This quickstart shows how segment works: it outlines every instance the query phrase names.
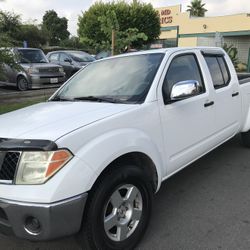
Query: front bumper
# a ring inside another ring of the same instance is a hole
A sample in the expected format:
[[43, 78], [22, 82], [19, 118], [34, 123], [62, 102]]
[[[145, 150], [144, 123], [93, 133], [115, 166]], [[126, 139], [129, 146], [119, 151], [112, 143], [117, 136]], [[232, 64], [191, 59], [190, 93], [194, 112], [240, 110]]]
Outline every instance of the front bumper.
[[59, 202], [48, 204], [27, 203], [5, 200], [0, 199], [0, 233], [7, 235], [14, 235], [20, 238], [26, 239], [34, 241], [49, 240], [75, 234], [80, 230], [84, 208], [87, 200], [87, 193]]
[[[56, 75], [44, 76], [40, 76], [32, 75], [30, 78], [31, 88], [41, 88], [46, 86], [47, 87], [52, 86], [56, 84], [61, 84], [65, 82], [66, 80], [65, 74], [61, 74], [63, 75]], [[57, 81], [55, 82], [51, 82], [53, 79]]]

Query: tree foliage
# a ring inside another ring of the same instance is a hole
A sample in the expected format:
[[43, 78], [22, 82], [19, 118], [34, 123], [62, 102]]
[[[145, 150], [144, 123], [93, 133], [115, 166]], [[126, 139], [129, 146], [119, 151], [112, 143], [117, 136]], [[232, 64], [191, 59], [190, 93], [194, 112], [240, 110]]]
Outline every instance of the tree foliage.
[[23, 41], [27, 41], [29, 47], [34, 47], [34, 48], [38, 47], [38, 48], [46, 44], [47, 40], [45, 32], [38, 27], [38, 26], [31, 24], [22, 24], [20, 28], [20, 32], [18, 38], [18, 40]]
[[7, 39], [8, 41], [8, 43], [13, 43], [14, 45], [17, 41], [19, 32], [20, 34], [21, 20], [20, 15], [10, 12], [6, 12], [0, 11], [0, 29], [1, 41], [3, 36], [5, 40], [5, 44]]
[[[110, 50], [112, 28], [116, 30], [118, 47], [123, 46], [127, 43], [135, 47], [140, 47], [147, 43], [152, 43], [160, 34], [160, 21], [158, 13], [151, 4], [140, 3], [138, 0], [134, 0], [130, 5], [124, 1], [104, 3], [105, 2], [98, 2], [92, 5], [89, 10], [85, 12], [79, 17], [78, 24], [78, 33], [81, 40], [82, 41], [91, 45], [98, 49], [109, 46]], [[119, 39], [123, 37], [124, 39], [120, 44]]]
[[4, 77], [3, 76], [3, 70], [4, 64], [14, 64], [15, 62], [14, 58], [13, 57], [6, 48], [12, 46], [17, 43], [17, 35], [19, 32], [21, 24], [20, 16], [10, 12], [6, 12], [0, 11], [0, 38], [1, 36], [0, 43], [0, 78]]
[[200, 17], [204, 17], [206, 12], [207, 12], [207, 9], [205, 9], [205, 5], [207, 4], [203, 3], [202, 4], [202, 0], [192, 0], [190, 5], [186, 6], [188, 7], [187, 11], [190, 12], [191, 17], [192, 16]]
[[46, 12], [44, 16], [42, 25], [29, 24], [29, 23], [23, 24], [20, 15], [10, 12], [0, 11], [0, 62], [0, 76], [3, 69], [4, 64], [15, 65], [15, 61], [12, 55], [7, 48], [10, 47], [22, 47], [24, 41], [27, 41], [29, 47], [41, 47], [50, 41], [54, 45], [59, 45], [60, 42], [64, 40], [69, 40], [69, 33], [67, 30], [68, 24], [68, 20], [65, 18], [60, 18], [55, 11], [51, 10]]
[[78, 49], [76, 50], [80, 49], [83, 50], [88, 51], [89, 49], [85, 44], [80, 41], [79, 37], [73, 36], [69, 38], [64, 40], [60, 41], [59, 46], [60, 47], [63, 49], [63, 48], [72, 49]]
[[45, 15], [43, 16], [42, 29], [48, 36], [48, 38], [50, 45], [55, 45], [59, 44], [59, 42], [63, 40], [68, 39], [70, 34], [68, 30], [68, 22], [67, 18], [63, 17], [60, 18], [54, 10], [48, 10], [50, 11], [46, 11]]
[[124, 51], [123, 50], [127, 47], [131, 47], [134, 42], [142, 41], [146, 41], [149, 39], [148, 38], [144, 33], [140, 33], [138, 29], [136, 28], [128, 28], [128, 29], [124, 31], [120, 31], [119, 29], [119, 25], [117, 17], [115, 12], [113, 11], [108, 11], [105, 16], [103, 16], [99, 17], [100, 25], [101, 25], [101, 29], [105, 35], [105, 40], [104, 38], [101, 47], [101, 49], [107, 50], [110, 49], [111, 45], [110, 38], [112, 34], [112, 30], [115, 30], [115, 36], [116, 40], [115, 45], [115, 53], [119, 53]]
[[0, 75], [2, 78], [2, 72], [4, 64], [12, 65], [17, 66], [14, 59], [12, 53], [7, 49], [10, 47], [19, 46], [23, 46], [23, 41], [27, 41], [29, 46], [34, 47], [39, 47], [46, 43], [46, 39], [40, 28], [38, 26], [31, 24], [22, 24], [20, 16], [14, 13], [10, 12], [6, 12], [0, 11], [0, 38], [1, 36], [0, 43]]
[[40, 47], [46, 43], [46, 36], [39, 26], [37, 26], [33, 24], [23, 24], [19, 15], [9, 12], [2, 12], [4, 11], [0, 12], [0, 30], [1, 40], [0, 42], [2, 47], [7, 46], [23, 46], [23, 41], [27, 41], [29, 46], [32, 47]]

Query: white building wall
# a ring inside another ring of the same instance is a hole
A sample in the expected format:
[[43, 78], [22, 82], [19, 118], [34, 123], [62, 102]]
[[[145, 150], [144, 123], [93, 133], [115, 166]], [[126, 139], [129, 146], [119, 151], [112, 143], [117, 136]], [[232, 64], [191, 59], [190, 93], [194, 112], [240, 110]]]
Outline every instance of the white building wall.
[[197, 44], [197, 46], [214, 47], [215, 45], [215, 38], [213, 37], [198, 37]]

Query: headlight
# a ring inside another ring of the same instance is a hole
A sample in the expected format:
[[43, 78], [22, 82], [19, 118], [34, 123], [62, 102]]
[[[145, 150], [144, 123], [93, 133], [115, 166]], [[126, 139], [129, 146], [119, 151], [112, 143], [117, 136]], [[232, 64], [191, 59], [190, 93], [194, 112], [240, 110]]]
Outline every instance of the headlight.
[[65, 165], [67, 163], [68, 163], [73, 156], [68, 150], [57, 150], [59, 151], [39, 152], [23, 152], [20, 160], [16, 177], [16, 184], [43, 184]]
[[30, 74], [39, 73], [39, 69], [35, 68], [31, 68], [33, 67], [29, 68], [27, 72], [29, 73], [27, 74]]
[[64, 73], [64, 70], [61, 66], [59, 69], [59, 72]]

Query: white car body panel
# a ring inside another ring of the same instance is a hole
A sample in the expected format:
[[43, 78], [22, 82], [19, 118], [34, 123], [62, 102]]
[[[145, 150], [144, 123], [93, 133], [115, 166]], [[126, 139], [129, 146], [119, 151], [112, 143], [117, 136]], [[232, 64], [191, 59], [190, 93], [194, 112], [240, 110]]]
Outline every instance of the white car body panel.
[[61, 102], [47, 102], [38, 104], [13, 112], [5, 114], [4, 117], [0, 117], [1, 128], [0, 131], [0, 138], [12, 138], [43, 139], [55, 141], [60, 137], [74, 130], [110, 116], [131, 108], [131, 105], [116, 105], [105, 103]]

